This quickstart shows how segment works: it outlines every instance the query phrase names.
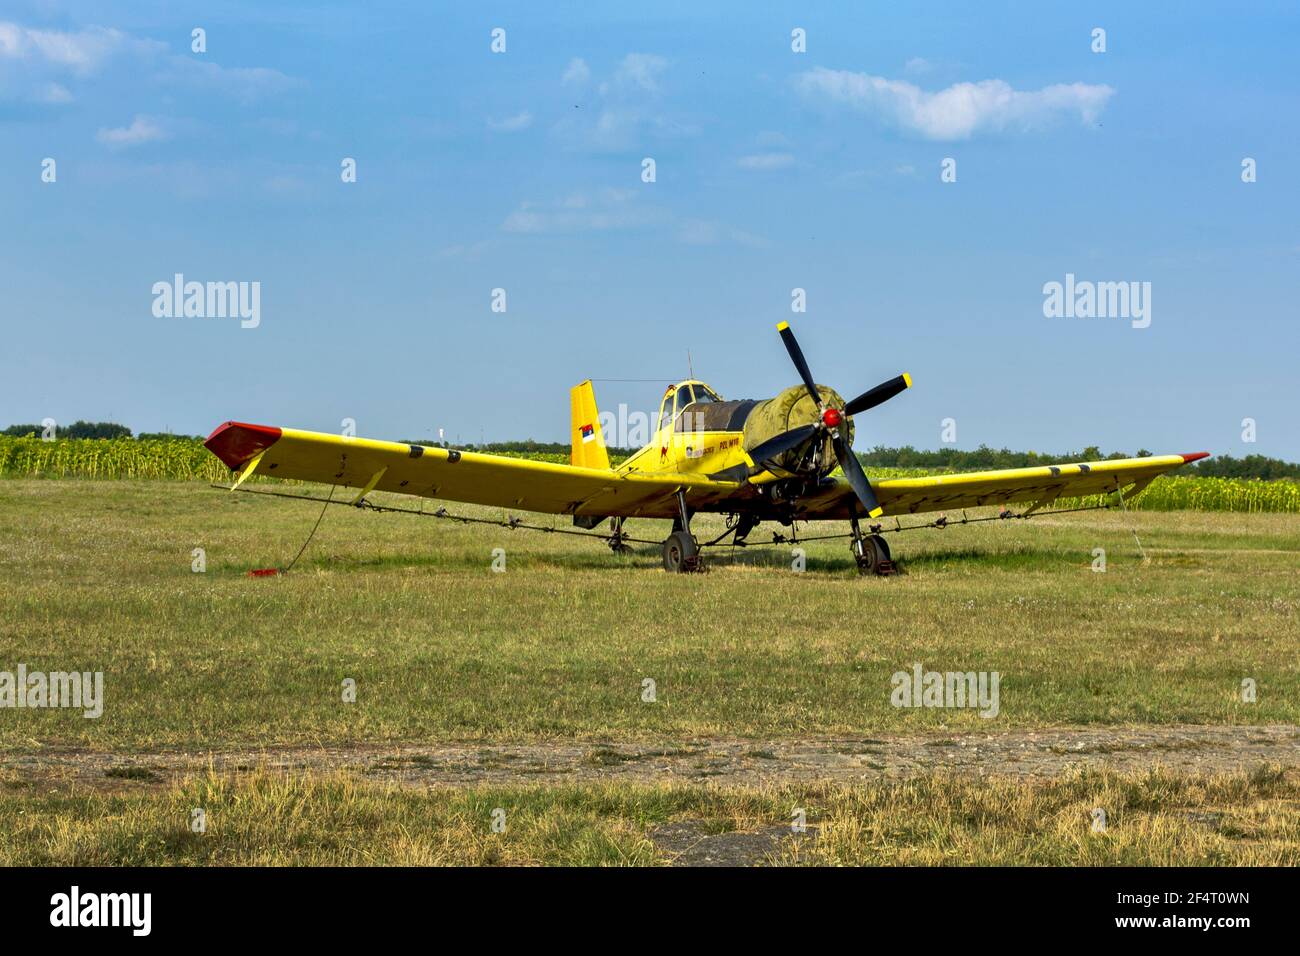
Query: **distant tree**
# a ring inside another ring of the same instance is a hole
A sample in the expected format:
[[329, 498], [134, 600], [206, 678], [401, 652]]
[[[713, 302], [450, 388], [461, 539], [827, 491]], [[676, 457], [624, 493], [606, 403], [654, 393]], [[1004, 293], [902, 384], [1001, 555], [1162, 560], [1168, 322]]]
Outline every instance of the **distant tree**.
[[57, 437], [74, 438], [107, 439], [126, 438], [132, 437], [132, 432], [130, 428], [115, 423], [101, 422], [92, 423], [83, 420], [79, 420], [63, 428], [58, 429]]
[[[130, 429], [119, 424], [103, 422], [94, 423], [79, 420], [67, 426], [59, 426], [55, 433], [57, 438], [88, 438], [105, 439], [131, 437], [132, 433]], [[18, 437], [34, 436], [41, 437], [43, 430], [42, 425], [12, 425], [3, 431], [3, 435]]]
[[10, 426], [5, 429], [2, 434], [10, 437], [22, 437], [39, 436], [43, 430], [40, 425], [24, 425], [20, 424]]
[[[911, 446], [894, 448], [879, 446], [858, 455], [864, 465], [881, 467], [920, 468], [961, 471], [1038, 466], [1060, 462], [1110, 460], [1129, 457], [1120, 451], [1104, 454], [1095, 445], [1077, 452], [1047, 454], [1036, 452], [1016, 452], [1005, 449], [994, 451], [984, 446], [972, 451], [947, 448], [933, 451], [919, 450]], [[1300, 479], [1300, 465], [1253, 454], [1242, 459], [1225, 456], [1214, 457], [1181, 467], [1177, 473], [1209, 476], [1272, 480], [1282, 478]], [[1140, 449], [1136, 457], [1151, 457], [1152, 453], [1146, 449]]]
[[1228, 456], [1218, 456], [1202, 460], [1189, 467], [1189, 471], [1202, 476], [1233, 478], [1253, 478], [1267, 480], [1286, 478], [1295, 479], [1300, 478], [1300, 464], [1291, 463], [1259, 455], [1251, 455], [1241, 459]]

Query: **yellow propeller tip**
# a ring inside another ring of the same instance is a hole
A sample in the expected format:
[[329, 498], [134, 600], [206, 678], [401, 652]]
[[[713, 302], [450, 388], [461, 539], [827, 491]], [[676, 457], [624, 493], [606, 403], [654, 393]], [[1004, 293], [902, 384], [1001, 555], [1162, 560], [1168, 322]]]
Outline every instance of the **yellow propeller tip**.
[[789, 326], [788, 322], [782, 321], [777, 326], [778, 332], [788, 330]]
[[903, 377], [905, 383], [908, 388], [912, 387], [913, 382], [910, 373], [905, 372], [902, 377]]
[[883, 508], [877, 507], [877, 508], [869, 512], [869, 518], [875, 518], [881, 516], [883, 513]]

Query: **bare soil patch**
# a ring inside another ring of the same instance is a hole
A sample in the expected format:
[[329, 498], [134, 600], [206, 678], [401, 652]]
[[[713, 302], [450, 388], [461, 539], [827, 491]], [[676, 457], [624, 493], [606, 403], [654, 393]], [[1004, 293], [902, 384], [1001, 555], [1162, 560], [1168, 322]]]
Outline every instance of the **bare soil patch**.
[[992, 733], [892, 734], [771, 740], [693, 739], [654, 743], [541, 743], [507, 744], [460, 743], [128, 754], [49, 748], [0, 755], [4, 785], [14, 788], [78, 786], [106, 790], [167, 786], [178, 779], [210, 770], [231, 775], [261, 769], [306, 774], [343, 771], [414, 787], [490, 784], [687, 781], [750, 787], [812, 781], [850, 782], [881, 777], [898, 778], [940, 770], [978, 775], [1049, 778], [1081, 765], [1136, 771], [1157, 765], [1181, 772], [1246, 771], [1265, 762], [1300, 768], [1300, 726], [1211, 726], [1111, 727], [1008, 731]]

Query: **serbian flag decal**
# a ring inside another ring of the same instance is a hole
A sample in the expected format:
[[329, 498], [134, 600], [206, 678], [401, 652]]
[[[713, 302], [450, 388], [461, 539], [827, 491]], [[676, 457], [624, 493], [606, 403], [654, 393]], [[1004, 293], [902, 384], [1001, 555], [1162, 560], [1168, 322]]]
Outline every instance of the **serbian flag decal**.
[[594, 426], [590, 423], [585, 425], [581, 426], [582, 440], [584, 444], [595, 440]]

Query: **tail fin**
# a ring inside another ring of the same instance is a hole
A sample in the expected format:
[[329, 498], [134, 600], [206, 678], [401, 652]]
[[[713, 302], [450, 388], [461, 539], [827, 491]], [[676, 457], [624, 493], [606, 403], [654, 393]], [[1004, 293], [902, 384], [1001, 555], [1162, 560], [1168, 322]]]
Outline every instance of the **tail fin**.
[[607, 470], [611, 468], [599, 420], [592, 382], [588, 380], [571, 388], [571, 436], [572, 442], [571, 461], [572, 465]]

